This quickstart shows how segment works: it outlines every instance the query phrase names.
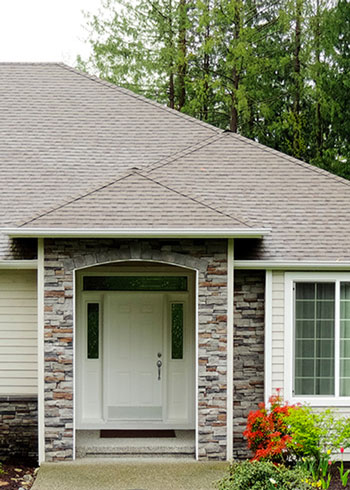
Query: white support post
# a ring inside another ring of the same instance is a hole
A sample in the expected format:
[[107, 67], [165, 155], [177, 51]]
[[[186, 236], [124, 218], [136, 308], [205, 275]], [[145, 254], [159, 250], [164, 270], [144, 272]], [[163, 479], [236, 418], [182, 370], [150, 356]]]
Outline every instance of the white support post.
[[199, 401], [199, 351], [199, 313], [198, 309], [199, 297], [199, 273], [196, 269], [195, 280], [195, 458], [198, 462], [199, 458]]
[[265, 382], [264, 397], [265, 403], [267, 406], [269, 398], [272, 394], [272, 270], [266, 270], [265, 281], [265, 354], [264, 358], [265, 374]]
[[38, 363], [38, 455], [39, 465], [45, 461], [45, 425], [44, 418], [45, 414], [44, 397], [44, 238], [38, 238], [38, 258], [37, 281], [37, 296], [38, 318], [38, 341], [37, 345], [38, 349], [37, 357]]
[[229, 462], [233, 456], [233, 379], [234, 357], [234, 347], [233, 343], [234, 331], [234, 239], [228, 239], [227, 260], [227, 422], [227, 449], [226, 458]]

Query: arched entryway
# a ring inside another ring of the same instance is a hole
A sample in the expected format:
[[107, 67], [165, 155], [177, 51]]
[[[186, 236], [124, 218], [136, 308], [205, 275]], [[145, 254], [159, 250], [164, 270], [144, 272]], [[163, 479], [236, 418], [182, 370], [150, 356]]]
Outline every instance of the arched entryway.
[[103, 431], [120, 430], [128, 431], [195, 430], [195, 272], [189, 269], [157, 262], [139, 261], [124, 261], [90, 267], [76, 272], [76, 401], [75, 426], [77, 430]]

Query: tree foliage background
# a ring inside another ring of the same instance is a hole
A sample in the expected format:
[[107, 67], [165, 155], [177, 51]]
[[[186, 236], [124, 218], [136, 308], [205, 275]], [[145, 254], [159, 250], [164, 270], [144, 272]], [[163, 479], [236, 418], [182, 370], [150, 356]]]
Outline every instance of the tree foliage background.
[[135, 0], [103, 0], [98, 15], [87, 14], [88, 40], [92, 47], [92, 55], [88, 60], [78, 59], [78, 67], [116, 84], [130, 89], [171, 107], [222, 128], [228, 129], [350, 179], [350, 2], [346, 0]]

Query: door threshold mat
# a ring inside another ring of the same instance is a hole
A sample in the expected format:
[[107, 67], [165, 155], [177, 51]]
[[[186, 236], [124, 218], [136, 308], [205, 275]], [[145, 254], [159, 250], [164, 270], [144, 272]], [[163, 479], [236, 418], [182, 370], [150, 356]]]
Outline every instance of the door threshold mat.
[[100, 438], [175, 438], [176, 435], [174, 430], [100, 430]]

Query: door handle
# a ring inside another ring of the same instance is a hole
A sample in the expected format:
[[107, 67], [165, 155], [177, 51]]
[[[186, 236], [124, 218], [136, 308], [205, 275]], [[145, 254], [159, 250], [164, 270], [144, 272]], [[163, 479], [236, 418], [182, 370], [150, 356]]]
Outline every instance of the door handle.
[[162, 379], [161, 378], [161, 373], [162, 361], [159, 359], [156, 364], [158, 368], [158, 380]]

